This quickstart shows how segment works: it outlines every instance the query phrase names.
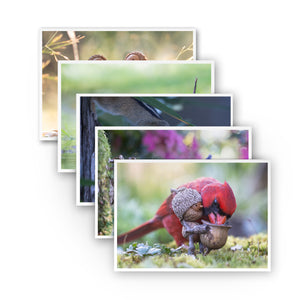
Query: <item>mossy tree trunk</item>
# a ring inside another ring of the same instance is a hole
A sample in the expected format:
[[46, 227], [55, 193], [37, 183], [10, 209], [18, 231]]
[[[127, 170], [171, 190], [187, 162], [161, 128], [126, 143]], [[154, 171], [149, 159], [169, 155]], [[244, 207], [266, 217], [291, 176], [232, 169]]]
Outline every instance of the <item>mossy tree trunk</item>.
[[92, 108], [91, 97], [82, 97], [80, 104], [80, 118], [81, 122], [80, 127], [80, 180], [80, 202], [95, 202], [95, 135], [94, 137], [95, 130], [95, 126], [101, 125], [97, 122], [97, 118], [94, 109]]
[[98, 183], [97, 181], [98, 187], [98, 235], [113, 235], [113, 209], [111, 196], [113, 196], [113, 164], [111, 160], [111, 152], [109, 144], [105, 133], [103, 130], [99, 130], [98, 133]]

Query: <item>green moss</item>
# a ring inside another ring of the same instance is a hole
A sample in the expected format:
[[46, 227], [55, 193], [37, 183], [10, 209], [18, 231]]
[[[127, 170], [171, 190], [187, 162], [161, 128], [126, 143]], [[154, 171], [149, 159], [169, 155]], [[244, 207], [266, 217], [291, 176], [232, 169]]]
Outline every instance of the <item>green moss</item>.
[[[118, 254], [117, 261], [118, 268], [268, 268], [268, 235], [263, 233], [246, 238], [241, 238], [229, 236], [226, 245], [222, 248], [218, 250], [212, 250], [206, 257], [199, 254], [195, 257], [187, 255], [187, 251], [184, 247], [180, 251], [176, 251], [172, 253], [166, 253], [166, 251], [156, 255], [150, 256], [149, 255], [143, 256], [133, 252], [131, 253], [124, 252], [123, 254]], [[176, 248], [175, 242], [171, 242], [167, 247]], [[196, 247], [196, 253], [200, 251], [196, 245]]]
[[98, 199], [98, 235], [112, 235], [113, 225], [113, 209], [111, 204], [109, 195], [111, 182], [110, 173], [111, 164], [109, 161], [111, 154], [110, 147], [106, 136], [104, 131], [98, 131], [98, 184], [99, 188]]

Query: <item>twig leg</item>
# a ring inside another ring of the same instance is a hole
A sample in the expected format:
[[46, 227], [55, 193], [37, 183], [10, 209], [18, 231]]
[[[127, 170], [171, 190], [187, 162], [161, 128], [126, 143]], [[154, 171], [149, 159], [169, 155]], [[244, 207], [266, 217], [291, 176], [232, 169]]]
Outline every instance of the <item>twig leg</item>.
[[188, 254], [191, 255], [195, 255], [195, 248], [194, 243], [193, 234], [190, 234], [189, 237], [189, 243]]
[[201, 253], [204, 257], [205, 256], [212, 250], [204, 246], [201, 242], [200, 240], [199, 245], [200, 255]]
[[205, 248], [201, 242], [200, 240], [199, 242], [199, 246], [200, 254], [203, 254], [204, 252], [204, 248]]

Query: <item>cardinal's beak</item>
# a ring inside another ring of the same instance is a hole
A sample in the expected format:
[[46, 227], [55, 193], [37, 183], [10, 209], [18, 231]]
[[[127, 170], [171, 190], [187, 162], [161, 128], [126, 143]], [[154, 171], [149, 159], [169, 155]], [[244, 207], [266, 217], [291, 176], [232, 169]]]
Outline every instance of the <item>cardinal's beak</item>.
[[227, 219], [226, 216], [221, 216], [220, 214], [216, 213], [211, 213], [208, 215], [210, 223], [215, 224], [219, 224], [217, 225], [223, 224], [225, 223]]

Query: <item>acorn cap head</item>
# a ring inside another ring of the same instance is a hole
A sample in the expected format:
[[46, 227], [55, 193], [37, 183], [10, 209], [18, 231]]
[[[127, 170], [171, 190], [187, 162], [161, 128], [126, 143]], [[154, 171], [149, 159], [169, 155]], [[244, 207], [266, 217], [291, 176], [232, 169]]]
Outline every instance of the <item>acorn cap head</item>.
[[135, 52], [128, 53], [125, 58], [125, 60], [147, 60], [147, 58], [142, 52], [138, 51], [133, 51]]
[[170, 190], [177, 193], [176, 194], [173, 199], [172, 202], [172, 207], [175, 214], [181, 221], [183, 218], [184, 213], [193, 205], [197, 203], [202, 202], [202, 200], [201, 196], [197, 190], [183, 187], [176, 190]]
[[97, 54], [92, 56], [87, 60], [108, 60], [102, 55]]

